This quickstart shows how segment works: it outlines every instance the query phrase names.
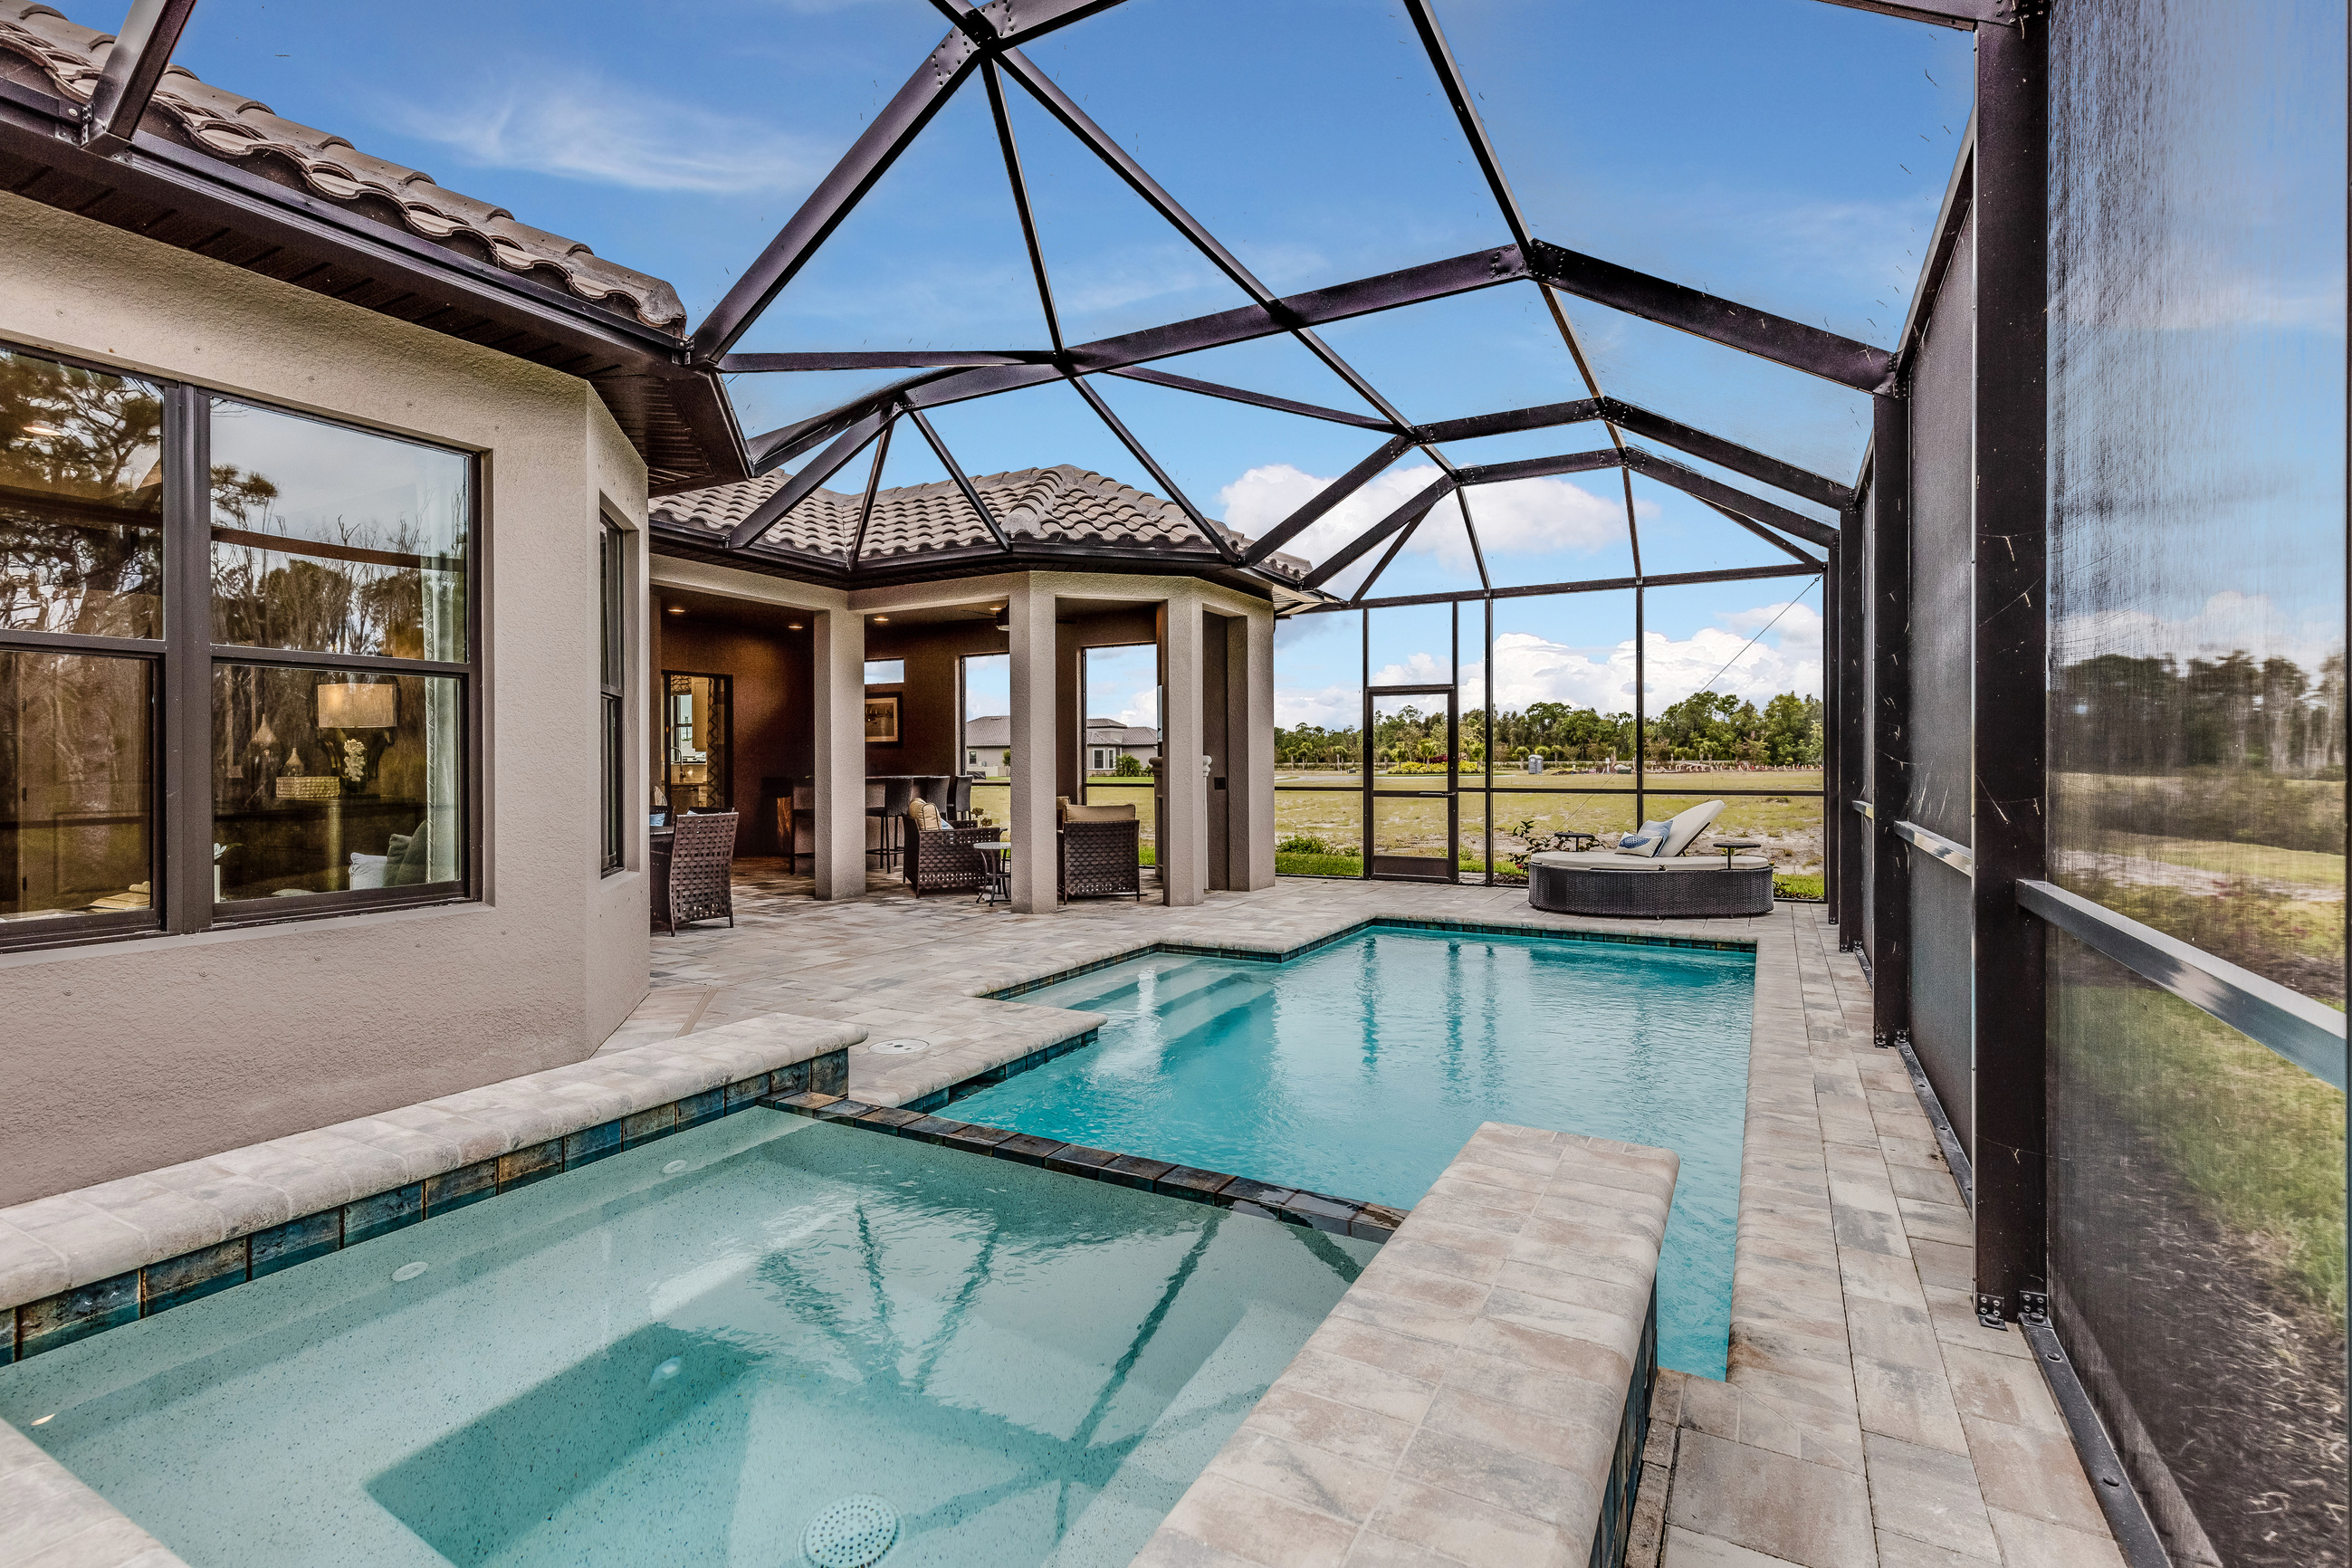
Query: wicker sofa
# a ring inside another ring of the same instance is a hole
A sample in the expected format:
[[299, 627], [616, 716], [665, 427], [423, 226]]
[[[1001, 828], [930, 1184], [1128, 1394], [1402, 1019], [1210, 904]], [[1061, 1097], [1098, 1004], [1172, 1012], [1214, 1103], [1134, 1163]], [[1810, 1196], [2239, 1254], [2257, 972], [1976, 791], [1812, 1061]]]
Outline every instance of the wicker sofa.
[[1528, 858], [1529, 901], [1534, 908], [1558, 912], [1622, 918], [1722, 918], [1769, 914], [1774, 898], [1771, 862], [1760, 856], [1711, 854], [1657, 859], [1601, 850], [1580, 852], [1546, 851]]

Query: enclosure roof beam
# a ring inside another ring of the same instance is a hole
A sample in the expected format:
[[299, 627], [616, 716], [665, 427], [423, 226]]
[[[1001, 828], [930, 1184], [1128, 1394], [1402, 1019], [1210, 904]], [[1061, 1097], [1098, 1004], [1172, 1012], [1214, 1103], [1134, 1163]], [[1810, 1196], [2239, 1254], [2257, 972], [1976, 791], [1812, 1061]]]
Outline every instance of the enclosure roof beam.
[[1008, 553], [1015, 548], [991, 510], [920, 410], [908, 408], [908, 415], [998, 545]]
[[[1351, 597], [1350, 604], [1360, 604], [1415, 533], [1422, 523], [1430, 514], [1432, 508], [1413, 518], [1396, 536], [1378, 563]], [[1458, 501], [1461, 493], [1458, 489], [1454, 493]]]
[[1295, 612], [1303, 615], [1357, 609], [1375, 609], [1559, 595], [1818, 575], [1820, 568], [1789, 564], [1506, 587], [1488, 590], [1467, 590], [1320, 604]]
[[1051, 350], [915, 350], [895, 351], [854, 350], [839, 351], [770, 353], [729, 353], [720, 357], [718, 367], [721, 374], [884, 369], [963, 368], [1027, 364], [1050, 364], [1055, 357]]
[[1419, 427], [1415, 433], [1432, 441], [1453, 441], [1596, 420], [1605, 421], [1805, 499], [1842, 510], [1853, 503], [1854, 491], [1825, 477], [1614, 397], [1605, 396], [1433, 423]]
[[[1318, 324], [1381, 311], [1525, 279], [1526, 269], [1516, 246], [1476, 252], [1318, 289], [1072, 346], [1066, 357], [1069, 367], [1085, 374], [1106, 372], [1286, 332], [1297, 323]], [[1059, 369], [1045, 364], [1000, 364], [911, 378], [754, 440], [754, 466], [772, 467], [827, 439], [882, 405], [901, 398], [914, 405], [935, 407], [1058, 379]]]
[[1215, 550], [1229, 564], [1242, 564], [1242, 554], [1218, 529], [1192, 503], [1171, 478], [1122, 422], [1097, 392], [1080, 376], [1071, 373], [1069, 383], [1135, 458], [1143, 465], [1167, 498], [1174, 502]]
[[1608, 416], [1628, 432], [1657, 440], [1684, 453], [1833, 510], [1843, 510], [1855, 504], [1855, 491], [1831, 479], [1741, 445], [1614, 398], [1605, 399]]
[[1496, 483], [1560, 474], [1617, 468], [1624, 465], [1624, 454], [1617, 448], [1605, 448], [1579, 453], [1516, 460], [1461, 468], [1458, 481], [1465, 486]]
[[885, 412], [872, 413], [848, 428], [824, 453], [799, 470], [730, 531], [726, 546], [730, 550], [743, 549], [829, 479], [879, 434], [887, 417]]
[[108, 55], [84, 116], [84, 142], [92, 151], [110, 156], [128, 149], [194, 7], [195, 0], [134, 0]]
[[1537, 239], [1528, 256], [1533, 275], [1568, 293], [1868, 394], [1885, 387], [1894, 358], [1885, 350]]
[[1810, 554], [1791, 542], [1780, 533], [1761, 525], [1712, 500], [1705, 500], [1701, 503], [1792, 558], [1818, 570], [1826, 570], [1827, 563]]
[[1045, 260], [1034, 216], [1027, 184], [995, 62], [992, 59], [983, 61], [983, 79], [987, 97], [1042, 310], [1055, 356], [1066, 350]]
[[1298, 584], [1303, 589], [1316, 589], [1392, 533], [1415, 522], [1455, 487], [1457, 481], [1452, 475], [1443, 475], [1309, 572]]
[[877, 440], [867, 485], [863, 497], [857, 524], [847, 557], [847, 570], [855, 575], [870, 522], [887, 459], [895, 421], [886, 421]]
[[1742, 491], [1641, 447], [1627, 447], [1625, 454], [1626, 468], [1756, 521], [1765, 523], [1806, 541], [1824, 547], [1835, 544], [1838, 535], [1836, 528]]
[[1399, 428], [1388, 420], [1237, 388], [1157, 370], [1138, 367], [1110, 370], [1107, 374], [1202, 395], [1232, 401], [1325, 421], [1341, 423], [1385, 433], [1394, 433]]
[[[1277, 306], [1276, 297], [1161, 186], [1117, 141], [1102, 129], [1044, 72], [1014, 48], [1006, 47], [996, 57], [1002, 65], [1055, 120], [1112, 169], [1162, 220], [1171, 225], [1260, 307]], [[1303, 321], [1284, 322], [1285, 329], [1370, 405], [1398, 426], [1406, 424], [1401, 413]]]
[[716, 363], [736, 342], [933, 118], [980, 62], [980, 47], [965, 31], [950, 33], [869, 123], [850, 148], [696, 330], [688, 346], [693, 358], [702, 363]]
[[1981, 24], [2007, 24], [2015, 21], [2015, 5], [1998, 0], [1825, 0], [1828, 4], [1963, 30], [1973, 30]]
[[1390, 466], [1412, 446], [1409, 437], [1400, 435], [1391, 439], [1305, 502], [1244, 552], [1242, 563], [1252, 566], [1286, 544]]

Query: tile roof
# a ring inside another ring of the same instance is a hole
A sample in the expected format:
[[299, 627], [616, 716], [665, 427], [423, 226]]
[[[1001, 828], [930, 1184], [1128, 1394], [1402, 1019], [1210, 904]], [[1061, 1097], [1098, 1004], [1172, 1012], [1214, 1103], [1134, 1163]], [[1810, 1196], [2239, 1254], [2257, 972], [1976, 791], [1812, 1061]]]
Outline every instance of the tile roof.
[[[624, 309], [652, 328], [682, 334], [687, 313], [670, 284], [595, 256], [587, 245], [520, 224], [507, 210], [442, 187], [419, 171], [359, 152], [346, 139], [278, 117], [260, 101], [206, 84], [181, 66], [169, 66], [156, 89], [147, 128], [226, 160], [250, 160], [280, 184], [297, 178], [302, 188], [518, 274], [531, 275], [583, 300]], [[78, 25], [46, 5], [0, 0], [0, 75], [11, 56], [29, 60], [59, 95], [84, 104], [90, 99], [113, 44], [113, 36]]]
[[[1066, 464], [971, 478], [971, 482], [1013, 543], [1100, 545], [1216, 560], [1189, 517], [1175, 504], [1099, 474]], [[951, 481], [940, 481], [879, 490], [859, 558], [866, 564], [901, 563], [944, 551], [995, 547], [992, 537]], [[760, 542], [845, 565], [856, 531], [864, 496], [818, 489], [760, 537]], [[781, 470], [743, 481], [676, 494], [654, 501], [655, 521], [725, 536], [783, 486], [791, 475]], [[1295, 580], [1307, 570], [1307, 562], [1276, 552], [1258, 563], [1259, 570]], [[1212, 521], [1227, 541], [1246, 547], [1247, 538]]]

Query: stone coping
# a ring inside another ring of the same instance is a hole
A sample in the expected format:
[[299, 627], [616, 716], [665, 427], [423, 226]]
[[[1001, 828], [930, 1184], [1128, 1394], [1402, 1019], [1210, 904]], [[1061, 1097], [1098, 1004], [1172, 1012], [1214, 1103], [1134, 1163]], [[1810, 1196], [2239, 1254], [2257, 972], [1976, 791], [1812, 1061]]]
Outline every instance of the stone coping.
[[[295, 1222], [404, 1192], [475, 1166], [509, 1163], [589, 1130], [653, 1112], [860, 1044], [867, 1032], [856, 1025], [772, 1013], [679, 1038], [522, 1076], [417, 1104], [0, 1209], [0, 1311], [124, 1279]], [[538, 1166], [493, 1180], [541, 1173]]]
[[0, 1421], [0, 1563], [17, 1568], [187, 1568], [181, 1560], [13, 1426]]
[[1436, 1562], [1508, 1568], [1582, 1568], [1624, 1526], [1626, 1453], [1638, 1453], [1654, 1355], [1652, 1318], [1657, 1262], [1679, 1163], [1672, 1152], [1571, 1134], [1486, 1123], [1474, 1135], [1181, 1500], [1135, 1562], [1137, 1567], [1364, 1568]]

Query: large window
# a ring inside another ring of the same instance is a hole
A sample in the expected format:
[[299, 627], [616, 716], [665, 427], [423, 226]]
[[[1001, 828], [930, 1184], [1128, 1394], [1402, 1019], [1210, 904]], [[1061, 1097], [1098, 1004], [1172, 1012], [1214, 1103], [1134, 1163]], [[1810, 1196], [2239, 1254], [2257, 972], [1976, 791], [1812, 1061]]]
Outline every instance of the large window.
[[277, 919], [352, 907], [468, 896], [472, 884], [475, 480], [470, 457], [169, 385], [0, 349], [0, 945], [24, 945]]

